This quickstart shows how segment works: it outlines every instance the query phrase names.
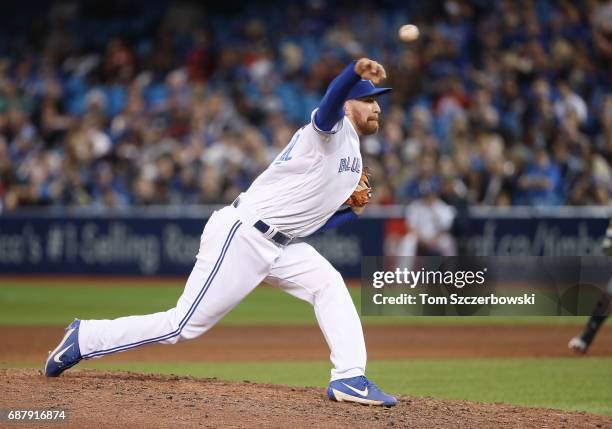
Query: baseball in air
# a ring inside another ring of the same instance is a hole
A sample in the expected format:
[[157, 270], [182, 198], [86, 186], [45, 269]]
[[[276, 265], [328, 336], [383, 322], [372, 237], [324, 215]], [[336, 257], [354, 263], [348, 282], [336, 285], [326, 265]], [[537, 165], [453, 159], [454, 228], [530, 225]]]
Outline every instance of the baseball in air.
[[404, 42], [408, 42], [416, 40], [419, 36], [419, 30], [417, 26], [410, 24], [406, 24], [399, 28], [398, 33], [400, 40]]

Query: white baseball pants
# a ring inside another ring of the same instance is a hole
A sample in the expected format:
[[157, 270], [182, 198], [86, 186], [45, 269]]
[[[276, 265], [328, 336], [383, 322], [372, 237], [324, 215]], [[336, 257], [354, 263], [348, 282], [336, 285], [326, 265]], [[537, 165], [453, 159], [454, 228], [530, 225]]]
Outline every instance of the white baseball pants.
[[146, 315], [122, 317], [114, 320], [82, 320], [79, 332], [79, 342], [82, 356], [86, 359], [95, 358], [152, 343], [172, 344], [181, 341], [196, 338], [211, 328], [263, 281], [313, 305], [318, 322], [331, 351], [331, 380], [364, 375], [366, 363], [366, 350], [360, 319], [341, 276], [316, 250], [306, 243], [296, 243], [281, 247], [269, 240], [259, 231], [252, 227], [256, 219], [242, 204], [239, 208], [228, 206], [213, 214], [204, 228], [195, 265], [188, 279], [184, 290], [175, 307], [167, 311]]

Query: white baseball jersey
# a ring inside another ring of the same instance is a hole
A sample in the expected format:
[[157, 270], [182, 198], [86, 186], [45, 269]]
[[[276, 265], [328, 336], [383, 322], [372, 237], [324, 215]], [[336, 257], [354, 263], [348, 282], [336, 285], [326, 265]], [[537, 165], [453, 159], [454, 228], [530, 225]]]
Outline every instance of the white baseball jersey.
[[240, 197], [241, 204], [246, 204], [260, 219], [292, 237], [305, 237], [319, 229], [331, 217], [353, 192], [359, 183], [362, 166], [358, 134], [348, 118], [341, 119], [330, 132], [319, 131], [314, 124], [315, 109], [311, 117], [311, 122], [297, 131], [290, 142], [271, 164]]

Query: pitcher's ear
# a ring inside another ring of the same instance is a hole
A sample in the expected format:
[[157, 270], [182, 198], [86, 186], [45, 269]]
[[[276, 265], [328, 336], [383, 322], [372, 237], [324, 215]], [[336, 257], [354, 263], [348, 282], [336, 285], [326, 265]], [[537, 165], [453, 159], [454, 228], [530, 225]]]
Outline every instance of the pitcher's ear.
[[350, 115], [352, 112], [352, 105], [351, 100], [346, 100], [344, 104], [345, 113], [346, 115]]

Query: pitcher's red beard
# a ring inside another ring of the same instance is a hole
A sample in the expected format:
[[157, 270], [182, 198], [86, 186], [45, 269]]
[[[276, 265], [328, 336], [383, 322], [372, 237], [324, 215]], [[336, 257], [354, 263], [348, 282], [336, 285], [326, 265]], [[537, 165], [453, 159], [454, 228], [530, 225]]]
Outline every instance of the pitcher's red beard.
[[360, 136], [363, 136], [375, 134], [379, 128], [379, 119], [378, 115], [374, 115], [364, 118], [356, 119], [358, 118], [353, 118], [353, 123], [356, 130]]
[[379, 122], [378, 118], [368, 118], [368, 120], [363, 125], [362, 130], [362, 134], [365, 135], [369, 135], [374, 134], [378, 131], [379, 127]]

